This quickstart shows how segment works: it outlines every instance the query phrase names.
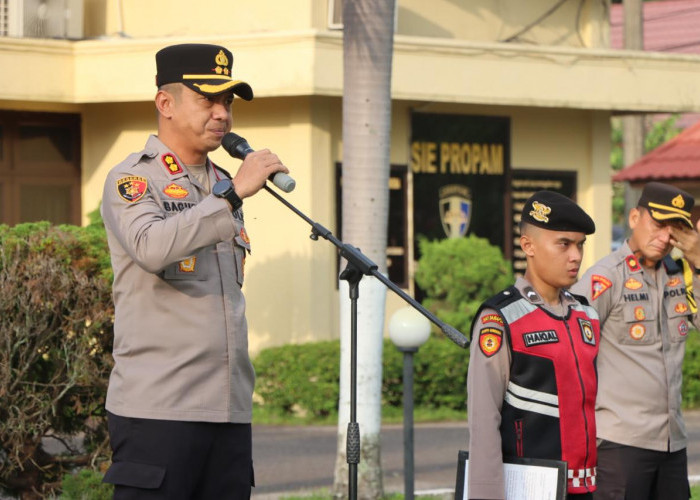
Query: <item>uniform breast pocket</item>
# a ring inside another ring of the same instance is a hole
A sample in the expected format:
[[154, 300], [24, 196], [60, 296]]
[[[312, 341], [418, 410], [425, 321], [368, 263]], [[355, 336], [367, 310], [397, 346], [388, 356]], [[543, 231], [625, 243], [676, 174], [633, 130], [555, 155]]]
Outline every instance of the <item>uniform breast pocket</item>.
[[656, 328], [656, 319], [649, 303], [631, 303], [623, 305], [623, 316], [624, 322], [621, 326], [621, 331], [617, 333], [621, 344], [640, 345], [652, 344], [656, 339], [657, 335]]
[[251, 250], [251, 246], [249, 240], [243, 231], [240, 232], [244, 235], [238, 235], [234, 237], [234, 256], [236, 265], [237, 281], [239, 285], [243, 287], [245, 271], [245, 261], [247, 256]]
[[206, 280], [208, 268], [206, 255], [202, 252], [182, 260], [174, 263], [165, 268], [163, 272], [163, 278], [167, 280], [194, 280], [199, 281]]
[[685, 296], [680, 296], [668, 301], [665, 307], [668, 318], [669, 333], [669, 337], [672, 342], [684, 342], [691, 326], [689, 319], [691, 313]]

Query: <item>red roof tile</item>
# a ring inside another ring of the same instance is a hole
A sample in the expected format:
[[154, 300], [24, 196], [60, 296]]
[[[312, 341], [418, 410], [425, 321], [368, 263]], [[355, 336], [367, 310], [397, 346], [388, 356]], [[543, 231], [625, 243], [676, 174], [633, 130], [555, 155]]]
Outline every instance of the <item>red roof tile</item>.
[[[664, 1], [643, 2], [644, 22], [644, 50], [651, 51], [686, 53], [700, 53], [700, 0], [668, 0]], [[610, 18], [610, 47], [619, 49], [623, 48], [623, 4], [612, 4]]]
[[645, 155], [636, 162], [624, 168], [613, 177], [613, 181], [646, 181], [651, 180], [700, 178], [700, 122], [687, 128], [677, 136], [658, 147]]

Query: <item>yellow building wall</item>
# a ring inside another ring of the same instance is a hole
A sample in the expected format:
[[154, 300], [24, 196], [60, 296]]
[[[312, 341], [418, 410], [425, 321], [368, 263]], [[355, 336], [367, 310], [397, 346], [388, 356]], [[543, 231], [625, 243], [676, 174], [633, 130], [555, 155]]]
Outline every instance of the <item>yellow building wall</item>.
[[[503, 41], [511, 38], [516, 42], [581, 47], [608, 47], [606, 4], [598, 0], [584, 0], [580, 2], [565, 2], [549, 15], [544, 16], [552, 7], [552, 0], [530, 0], [526, 2], [508, 0], [396, 0], [396, 34], [452, 39], [488, 41]], [[249, 33], [263, 33], [309, 29], [326, 30], [329, 23], [329, 6], [334, 0], [277, 0], [246, 2], [231, 0], [209, 0], [198, 9], [188, 0], [149, 1], [137, 0], [84, 0], [85, 9], [84, 18], [86, 38], [105, 36], [158, 37], [216, 36]]]
[[85, 37], [90, 38], [102, 36], [149, 37], [221, 36], [237, 33], [260, 33], [325, 27], [327, 18], [327, 2], [323, 0], [258, 0], [254, 1], [226, 0], [208, 0], [199, 4], [186, 0], [84, 0]]
[[425, 0], [398, 0], [397, 33], [411, 35], [479, 41], [511, 41], [544, 45], [561, 45], [577, 47], [609, 47], [607, 23], [607, 9], [603, 2], [596, 0], [585, 0], [581, 2], [565, 2], [548, 17], [542, 16], [551, 9], [553, 2], [549, 0], [532, 0], [515, 2], [506, 0], [431, 0], [427, 9]]
[[[82, 205], [84, 218], [99, 205], [107, 171], [133, 151], [139, 151], [156, 125], [154, 105], [155, 51], [168, 44], [191, 41], [227, 44], [235, 53], [234, 74], [248, 79], [256, 92], [256, 100], [234, 104], [234, 129], [257, 149], [269, 147], [283, 159], [297, 181], [297, 190], [284, 196], [309, 217], [336, 233], [335, 166], [342, 158], [342, 32], [327, 32], [328, 1], [324, 0], [261, 0], [254, 2], [212, 0], [199, 10], [186, 1], [85, 0], [85, 41], [0, 39], [0, 64], [12, 71], [0, 71], [0, 110], [71, 112], [82, 115]], [[611, 235], [610, 138], [609, 110], [700, 110], [697, 57], [579, 49], [607, 47], [607, 14], [599, 1], [567, 2], [535, 28], [521, 30], [550, 8], [552, 0], [398, 0], [393, 82], [391, 163], [406, 165], [409, 161], [411, 111], [510, 116], [512, 167], [577, 171], [577, 200], [595, 219], [598, 231], [588, 239], [583, 269], [609, 252]], [[254, 251], [247, 263], [246, 291], [252, 352], [282, 343], [335, 338], [339, 335], [336, 249], [325, 240], [311, 241], [309, 226], [267, 193], [263, 192], [245, 202], [246, 222]], [[235, 173], [238, 162], [220, 150], [211, 155], [215, 162]], [[387, 297], [387, 317], [405, 303], [390, 291]], [[514, 43], [498, 44], [523, 30]], [[667, 92], [655, 91], [662, 80]]]

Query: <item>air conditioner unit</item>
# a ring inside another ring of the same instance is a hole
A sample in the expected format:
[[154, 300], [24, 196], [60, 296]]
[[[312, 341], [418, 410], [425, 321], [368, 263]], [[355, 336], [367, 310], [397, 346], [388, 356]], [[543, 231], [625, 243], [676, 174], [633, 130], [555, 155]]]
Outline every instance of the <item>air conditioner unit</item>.
[[78, 39], [83, 38], [83, 0], [4, 0], [7, 4], [8, 36], [32, 38], [45, 38]]

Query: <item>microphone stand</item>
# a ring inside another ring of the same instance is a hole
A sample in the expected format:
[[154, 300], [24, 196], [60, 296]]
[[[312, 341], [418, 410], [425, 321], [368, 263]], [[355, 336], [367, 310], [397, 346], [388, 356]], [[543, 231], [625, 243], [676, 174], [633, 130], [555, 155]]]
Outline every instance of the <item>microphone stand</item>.
[[344, 243], [333, 236], [332, 232], [320, 224], [312, 220], [272, 189], [266, 184], [264, 189], [309, 224], [312, 228], [310, 238], [315, 241], [322, 237], [334, 245], [339, 251], [340, 256], [346, 259], [347, 263], [345, 268], [340, 274], [339, 278], [349, 282], [349, 295], [351, 302], [351, 318], [350, 419], [347, 430], [346, 447], [346, 457], [349, 468], [349, 480], [348, 487], [350, 500], [357, 500], [357, 467], [360, 461], [360, 447], [361, 443], [359, 425], [356, 420], [357, 394], [357, 304], [359, 296], [359, 283], [363, 275], [373, 276], [417, 310], [440, 329], [447, 337], [460, 347], [465, 348], [469, 345], [469, 340], [460, 332], [453, 327], [440, 320], [386, 277], [377, 271], [378, 266], [367, 257], [357, 248]]

